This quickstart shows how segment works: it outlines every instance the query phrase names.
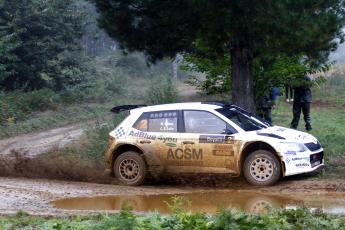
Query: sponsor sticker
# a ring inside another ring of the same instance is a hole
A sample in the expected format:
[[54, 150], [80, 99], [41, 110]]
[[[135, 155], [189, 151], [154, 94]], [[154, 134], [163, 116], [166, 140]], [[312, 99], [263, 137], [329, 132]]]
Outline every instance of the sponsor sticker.
[[139, 131], [136, 132], [136, 131], [131, 130], [129, 134], [128, 135], [130, 136], [137, 137], [145, 139], [154, 140], [156, 139], [156, 136], [154, 135], [150, 135], [145, 132]]
[[168, 136], [164, 136], [162, 135], [157, 138], [158, 140], [163, 142], [166, 145], [170, 147], [176, 147], [177, 145], [176, 146], [177, 140], [177, 138], [170, 137]]
[[118, 138], [119, 138], [125, 135], [125, 131], [123, 127], [120, 127], [116, 129], [115, 132], [115, 137]]
[[293, 159], [292, 157], [292, 161], [304, 160], [308, 161], [311, 159], [308, 157], [294, 157]]
[[233, 137], [231, 136], [212, 135], [211, 135], [200, 135], [199, 138], [199, 143], [213, 143], [218, 144], [216, 143], [231, 144], [233, 141]]
[[309, 167], [310, 166], [309, 163], [300, 163], [296, 164], [296, 167]]
[[230, 149], [214, 149], [216, 150], [212, 150], [212, 154], [216, 156], [234, 156], [234, 151]]
[[203, 153], [202, 149], [187, 148], [183, 149], [179, 148], [175, 149], [169, 148], [168, 152], [167, 153], [167, 160], [194, 160], [199, 161], [203, 160]]
[[284, 154], [287, 155], [296, 155], [296, 152], [294, 151], [288, 151]]

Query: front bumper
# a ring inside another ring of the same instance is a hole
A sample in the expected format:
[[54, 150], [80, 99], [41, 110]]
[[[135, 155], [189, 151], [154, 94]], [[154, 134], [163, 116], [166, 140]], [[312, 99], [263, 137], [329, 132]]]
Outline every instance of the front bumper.
[[324, 168], [324, 164], [323, 149], [314, 152], [308, 151], [301, 153], [297, 153], [296, 155], [286, 154], [284, 155], [283, 160], [283, 161], [285, 165], [285, 172], [284, 176], [287, 176], [299, 174], [312, 172], [317, 171], [323, 168]]

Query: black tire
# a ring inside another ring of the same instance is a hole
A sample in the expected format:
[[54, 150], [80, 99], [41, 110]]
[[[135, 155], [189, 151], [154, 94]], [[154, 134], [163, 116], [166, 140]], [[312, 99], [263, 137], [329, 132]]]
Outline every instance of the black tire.
[[121, 184], [125, 185], [136, 186], [143, 184], [147, 174], [147, 169], [146, 164], [142, 156], [136, 152], [132, 151], [128, 151], [123, 153], [119, 156], [116, 159], [114, 165], [114, 172], [115, 176]]
[[251, 153], [245, 160], [243, 167], [243, 173], [245, 178], [250, 184], [260, 186], [267, 186], [275, 184], [280, 178], [281, 174], [281, 168], [280, 164], [278, 160], [274, 154], [268, 151], [264, 150], [258, 150]]

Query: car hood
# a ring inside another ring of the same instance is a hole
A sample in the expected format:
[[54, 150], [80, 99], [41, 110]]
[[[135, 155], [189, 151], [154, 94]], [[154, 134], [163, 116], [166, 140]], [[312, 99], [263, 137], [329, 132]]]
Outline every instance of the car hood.
[[308, 143], [310, 142], [317, 143], [317, 139], [311, 135], [307, 133], [288, 128], [277, 126], [274, 126], [264, 129], [256, 131], [256, 135], [263, 137], [273, 138], [276, 139], [280, 139], [281, 142], [291, 142]]

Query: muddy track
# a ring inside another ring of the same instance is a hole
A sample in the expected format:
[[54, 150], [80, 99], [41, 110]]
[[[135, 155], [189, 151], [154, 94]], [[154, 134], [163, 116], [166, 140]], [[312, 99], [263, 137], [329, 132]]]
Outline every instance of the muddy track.
[[[211, 192], [216, 190], [212, 187], [200, 187], [182, 186], [160, 185], [151, 186], [131, 187], [90, 183], [61, 181], [41, 179], [13, 178], [0, 178], [0, 214], [15, 214], [19, 209], [31, 214], [48, 216], [53, 215], [64, 215], [89, 214], [95, 212], [91, 210], [63, 210], [54, 208], [52, 201], [64, 198], [77, 197], [111, 196], [118, 195], [139, 195], [178, 194], [186, 194], [194, 192]], [[226, 188], [217, 188], [217, 191], [232, 192], [252, 192], [275, 196], [283, 196], [292, 198], [296, 197], [306, 199], [324, 199], [330, 197], [340, 197], [343, 201], [345, 197], [345, 182], [341, 180], [327, 181], [312, 181], [308, 180], [298, 181], [283, 181], [275, 186], [267, 188], [257, 188], [246, 185], [240, 189], [230, 187]]]
[[53, 149], [58, 149], [63, 147], [67, 144], [74, 140], [79, 139], [85, 129], [85, 125], [77, 124], [79, 125], [71, 125], [67, 126], [39, 132], [35, 133], [26, 134], [14, 137], [8, 139], [0, 140], [0, 155], [3, 157], [10, 157], [13, 152], [25, 152], [27, 157], [35, 157], [40, 154], [48, 152]]

